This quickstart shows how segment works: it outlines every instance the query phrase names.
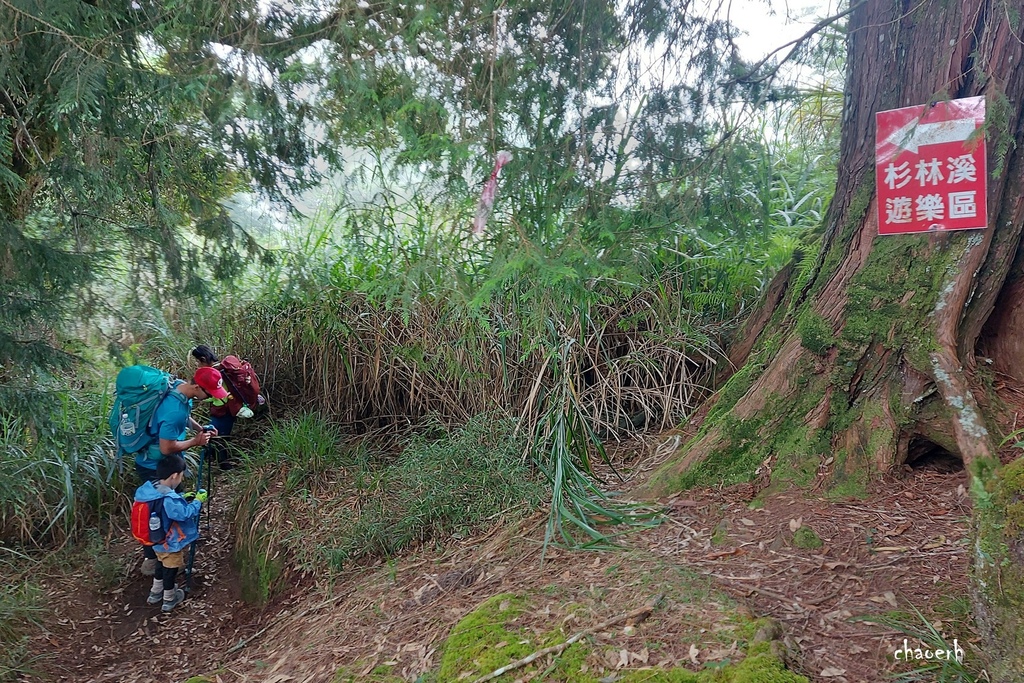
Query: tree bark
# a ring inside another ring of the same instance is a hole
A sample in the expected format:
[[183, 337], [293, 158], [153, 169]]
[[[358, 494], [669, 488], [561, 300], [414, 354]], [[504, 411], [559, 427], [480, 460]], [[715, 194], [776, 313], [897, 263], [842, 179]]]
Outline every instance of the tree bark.
[[[1022, 271], [1021, 231], [1024, 220], [1021, 149], [1024, 144], [1024, 49], [1019, 16], [1002, 0], [868, 2], [852, 12], [848, 29], [848, 65], [840, 164], [836, 192], [825, 219], [813, 266], [788, 278], [790, 286], [752, 351], [739, 350], [746, 363], [728, 382], [697, 436], [656, 474], [650, 487], [656, 495], [682, 486], [768, 480], [831, 487], [839, 493], [860, 491], [869, 476], [903, 466], [910, 454], [934, 448], [962, 459], [985, 489], [996, 490], [998, 433], [1006, 429], [988, 378], [990, 365], [1018, 380], [1024, 347], [1019, 340], [1024, 313], [1023, 287], [1015, 283]], [[987, 98], [988, 214], [987, 230], [878, 237], [874, 168], [875, 112], [980, 94]], [[976, 581], [974, 595], [993, 660], [1015, 660], [1004, 648], [1019, 641], [989, 583]], [[1014, 355], [978, 364], [975, 355]], [[1021, 680], [1024, 672], [1014, 670], [995, 680]], [[979, 552], [979, 566], [989, 561]]]

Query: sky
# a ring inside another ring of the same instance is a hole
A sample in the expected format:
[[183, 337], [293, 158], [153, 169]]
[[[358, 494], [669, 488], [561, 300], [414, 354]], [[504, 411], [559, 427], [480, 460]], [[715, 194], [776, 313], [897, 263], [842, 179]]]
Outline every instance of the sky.
[[747, 35], [738, 39], [737, 43], [743, 57], [750, 60], [759, 60], [767, 54], [806, 33], [818, 20], [836, 13], [837, 0], [775, 0], [769, 3], [764, 0], [732, 0], [727, 5], [730, 20]]

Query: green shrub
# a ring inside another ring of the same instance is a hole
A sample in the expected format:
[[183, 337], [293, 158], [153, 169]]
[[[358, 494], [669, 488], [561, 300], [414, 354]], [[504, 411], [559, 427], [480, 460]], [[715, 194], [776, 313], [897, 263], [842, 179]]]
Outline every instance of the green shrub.
[[339, 544], [329, 552], [336, 567], [349, 560], [369, 555], [389, 556], [419, 541], [469, 533], [474, 527], [515, 507], [534, 508], [542, 499], [544, 488], [534, 477], [523, 457], [525, 442], [513, 436], [515, 422], [486, 414], [474, 418], [462, 428], [432, 436], [418, 436], [411, 439], [396, 461], [375, 478], [376, 490], [355, 520], [340, 532]]
[[345, 452], [340, 446], [342, 437], [338, 427], [318, 413], [304, 413], [294, 418], [273, 424], [261, 437], [255, 450], [247, 456], [250, 466], [256, 467], [286, 463], [295, 474], [288, 479], [289, 489], [293, 490], [305, 481], [315, 479], [319, 476], [350, 464], [350, 460], [345, 457]]
[[496, 414], [483, 414], [454, 430], [435, 423], [424, 433], [408, 438], [397, 455], [370, 448], [369, 442], [343, 443], [339, 431], [318, 414], [308, 414], [272, 426], [261, 446], [246, 459], [246, 468], [240, 479], [234, 514], [235, 558], [241, 570], [246, 598], [263, 603], [273, 596], [290, 571], [314, 572], [338, 570], [348, 562], [371, 556], [390, 556], [418, 542], [461, 535], [505, 514], [522, 514], [533, 509], [547, 492], [524, 457], [526, 438], [514, 436], [515, 422]]

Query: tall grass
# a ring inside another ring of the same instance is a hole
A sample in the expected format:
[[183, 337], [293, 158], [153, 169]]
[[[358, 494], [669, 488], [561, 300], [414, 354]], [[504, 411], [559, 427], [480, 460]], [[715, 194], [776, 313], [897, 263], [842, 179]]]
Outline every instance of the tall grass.
[[706, 262], [685, 259], [671, 266], [644, 261], [641, 274], [636, 265], [607, 267], [581, 253], [553, 261], [529, 245], [486, 259], [480, 247], [441, 235], [429, 238], [421, 237], [398, 249], [375, 237], [372, 254], [363, 253], [365, 273], [329, 270], [315, 294], [281, 296], [270, 292], [257, 303], [224, 311], [218, 318], [222, 329], [216, 340], [195, 338], [246, 356], [254, 363], [271, 404], [279, 410], [315, 412], [351, 433], [396, 433], [420, 424], [428, 415], [450, 427], [464, 425], [475, 416], [497, 409], [519, 416], [518, 427], [534, 466], [546, 475], [555, 494], [550, 539], [570, 540], [561, 528], [563, 520], [580, 525], [594, 541], [603, 536], [591, 518], [633, 519], [602, 500], [604, 493], [593, 485], [591, 459], [604, 457], [603, 443], [678, 425], [708, 396], [712, 366], [722, 357], [715, 340], [721, 336], [719, 313], [702, 313], [700, 299], [692, 294], [712, 272]]
[[10, 403], [0, 405], [0, 578], [0, 681], [23, 680], [33, 675], [27, 640], [46, 612], [45, 598], [35, 584], [39, 566], [37, 558], [72, 545], [77, 539], [101, 537], [96, 530], [128, 516], [117, 515], [125, 500], [120, 494], [120, 464], [110, 456], [112, 449], [106, 418], [110, 402], [108, 373], [85, 365], [78, 374], [41, 378], [36, 383], [31, 410], [14, 410]]
[[[39, 592], [32, 584], [18, 581], [0, 585], [0, 681], [14, 681], [32, 673], [31, 660], [28, 654], [27, 643], [29, 630], [35, 625], [43, 610]], [[10, 576], [19, 574], [14, 568], [9, 566], [10, 558], [0, 555], [0, 572]]]
[[44, 424], [30, 423], [23, 418], [0, 413], [0, 480], [5, 484], [0, 489], [0, 542], [22, 546], [45, 547], [59, 546], [106, 518], [118, 505], [117, 493], [119, 464], [110, 456], [111, 447], [105, 421], [110, 397], [102, 391], [40, 391], [39, 400], [48, 403], [52, 413]]
[[544, 490], [522, 458], [523, 441], [513, 436], [514, 422], [489, 413], [477, 416], [457, 430], [438, 429], [432, 434], [415, 436], [408, 440], [395, 460], [370, 479], [364, 475], [359, 490], [360, 502], [357, 516], [341, 527], [339, 542], [327, 551], [335, 566], [368, 556], [390, 556], [414, 544], [455, 535], [465, 536], [486, 520], [495, 518], [509, 511], [529, 511], [540, 502]]
[[910, 605], [911, 612], [891, 612], [886, 614], [858, 617], [854, 620], [875, 624], [892, 629], [908, 637], [910, 650], [921, 648], [936, 651], [941, 650], [948, 655], [942, 659], [926, 660], [913, 660], [905, 663], [913, 668], [909, 670], [895, 672], [892, 677], [893, 683], [978, 683], [989, 680], [988, 675], [981, 672], [976, 660], [969, 651], [968, 639], [972, 629], [969, 615], [970, 605], [965, 602], [953, 619], [954, 634], [958, 631], [964, 642], [960, 643], [959, 639], [953, 639], [963, 656], [963, 660], [948, 654], [955, 651], [951, 636], [943, 631], [949, 630], [949, 623], [942, 631], [914, 605]]
[[604, 458], [603, 443], [680, 425], [712, 391], [714, 365], [725, 361], [720, 347], [765, 285], [818, 223], [831, 191], [830, 176], [807, 159], [828, 158], [829, 141], [793, 142], [776, 134], [774, 122], [762, 120], [763, 129], [745, 128], [708, 160], [700, 175], [682, 171], [640, 195], [623, 196], [621, 187], [593, 187], [586, 181], [593, 169], [576, 167], [548, 175], [528, 160], [495, 215], [493, 230], [480, 238], [466, 235], [470, 209], [446, 193], [404, 200], [384, 184], [372, 209], [343, 198], [337, 212], [320, 211], [329, 218], [307, 227], [306, 252], [254, 279], [252, 303], [158, 325], [158, 345], [170, 364], [186, 354], [185, 344], [200, 341], [249, 357], [259, 373], [275, 408], [320, 414], [349, 433], [399, 433], [430, 416], [453, 428], [495, 408], [517, 415], [527, 450], [555, 491], [550, 538], [562, 537], [562, 520], [578, 524], [591, 539], [602, 536], [592, 522], [599, 517], [628, 519], [602, 501], [604, 493], [593, 484], [592, 460]]

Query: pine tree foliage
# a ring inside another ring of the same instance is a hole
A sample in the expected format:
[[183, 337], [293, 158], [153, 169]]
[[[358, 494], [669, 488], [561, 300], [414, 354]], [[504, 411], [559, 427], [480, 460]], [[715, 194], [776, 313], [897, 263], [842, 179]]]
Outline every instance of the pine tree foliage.
[[331, 155], [310, 141], [305, 131], [306, 112], [286, 80], [270, 79], [266, 69], [220, 57], [209, 26], [244, 27], [244, 18], [260, 16], [258, 3], [134, 2], [11, 0], [0, 5], [0, 308], [0, 385], [7, 391], [38, 381], [35, 371], [63, 367], [72, 361], [65, 324], [87, 316], [115, 314], [97, 283], [118, 280], [142, 299], [159, 303], [175, 293], [202, 293], [207, 278], [231, 278], [247, 259], [264, 255], [256, 242], [229, 219], [220, 200], [238, 189], [256, 189], [278, 198], [305, 185], [313, 177], [307, 165], [314, 154], [329, 159]]
[[[729, 25], [677, 0], [520, 0], [512, 4], [304, 1], [296, 2], [161, 0], [3, 0], [0, 9], [0, 372], [4, 391], [38, 382], [37, 372], [58, 369], [74, 360], [68, 323], [99, 316], [110, 325], [124, 316], [110, 290], [126, 288], [137, 301], [158, 305], [207, 292], [211, 281], [234, 278], [248, 261], [272, 256], [231, 218], [223, 200], [239, 191], [257, 192], [285, 204], [357, 150], [375, 155], [381, 175], [408, 173], [436, 181], [429, 195], [456, 207], [468, 205], [477, 189], [469, 179], [486, 174], [499, 148], [516, 152], [502, 189], [505, 215], [515, 214], [514, 231], [496, 241], [511, 245], [517, 236], [555, 254], [580, 244], [585, 253], [642, 252], [651, 233], [701, 235], [672, 247], [684, 253], [711, 235], [729, 236], [763, 220], [708, 207], [710, 192], [737, 192], [739, 179], [721, 171], [743, 164], [744, 144], [723, 146], [735, 134], [736, 103], [784, 99], [793, 93], [775, 90], [763, 79], [744, 79]], [[695, 182], [695, 175], [722, 180], [722, 188]]]

